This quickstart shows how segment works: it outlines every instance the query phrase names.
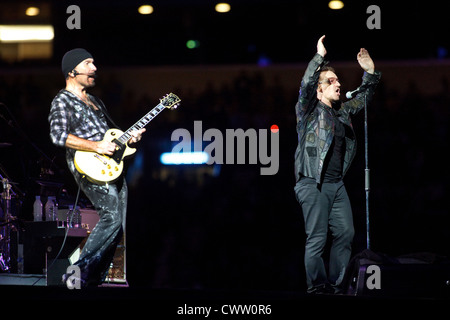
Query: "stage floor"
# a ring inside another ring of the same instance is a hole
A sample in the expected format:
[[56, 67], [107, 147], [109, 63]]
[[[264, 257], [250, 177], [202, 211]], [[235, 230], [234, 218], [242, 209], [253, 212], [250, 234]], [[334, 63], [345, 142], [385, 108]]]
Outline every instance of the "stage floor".
[[[145, 312], [145, 318], [155, 318], [150, 315], [159, 315], [159, 319], [241, 319], [301, 319], [313, 314], [321, 314], [320, 320], [328, 316], [356, 316], [355, 311], [366, 311], [362, 317], [369, 315], [391, 315], [398, 313], [404, 316], [408, 314], [417, 315], [417, 312], [426, 311], [428, 316], [434, 314], [442, 316], [439, 310], [449, 307], [450, 297], [441, 297], [435, 298], [423, 297], [417, 298], [400, 296], [336, 295], [309, 295], [304, 292], [261, 290], [202, 289], [166, 288], [155, 288], [114, 284], [106, 284], [102, 286], [71, 290], [63, 286], [46, 286], [37, 282], [35, 285], [15, 284], [17, 285], [6, 284], [0, 285], [0, 301], [5, 305], [15, 306], [14, 309], [29, 308], [44, 315], [77, 310], [85, 315], [97, 314], [124, 317], [130, 315], [139, 316], [135, 312]], [[117, 314], [118, 311], [124, 311], [125, 315]]]

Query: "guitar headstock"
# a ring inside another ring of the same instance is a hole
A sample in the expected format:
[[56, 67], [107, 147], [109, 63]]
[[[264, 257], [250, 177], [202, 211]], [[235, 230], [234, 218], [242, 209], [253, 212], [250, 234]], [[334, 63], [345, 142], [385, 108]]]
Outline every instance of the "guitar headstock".
[[166, 95], [161, 99], [160, 98], [160, 103], [165, 107], [171, 109], [176, 109], [179, 105], [181, 101], [181, 99], [176, 95], [172, 93], [170, 93]]

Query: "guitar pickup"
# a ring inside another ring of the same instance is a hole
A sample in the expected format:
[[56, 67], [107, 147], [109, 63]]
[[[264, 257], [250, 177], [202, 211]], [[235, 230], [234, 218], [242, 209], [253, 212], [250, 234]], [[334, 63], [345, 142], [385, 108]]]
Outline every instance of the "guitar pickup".
[[115, 139], [111, 141], [117, 145], [117, 146], [115, 151], [111, 157], [117, 164], [121, 164], [120, 163], [122, 160], [125, 149], [125, 145], [120, 142], [116, 139]]

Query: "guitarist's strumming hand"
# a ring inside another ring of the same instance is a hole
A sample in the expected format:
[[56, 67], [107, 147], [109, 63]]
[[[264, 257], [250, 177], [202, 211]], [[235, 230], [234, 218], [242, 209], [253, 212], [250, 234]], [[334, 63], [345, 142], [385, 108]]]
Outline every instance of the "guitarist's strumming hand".
[[[111, 156], [116, 150], [117, 144], [114, 143], [106, 140], [101, 141], [95, 142], [97, 143], [95, 152], [106, 155]], [[142, 137], [142, 135], [146, 130], [144, 127], [143, 129], [131, 131], [130, 133], [132, 137], [129, 141], [129, 143], [136, 143], [140, 141]]]
[[71, 148], [77, 150], [89, 151], [107, 155], [113, 155], [114, 152], [117, 146], [116, 144], [107, 140], [97, 141], [93, 141], [80, 138], [72, 134], [68, 134], [68, 136], [65, 145], [66, 147]]
[[113, 155], [114, 151], [116, 150], [117, 144], [104, 140], [102, 141], [100, 141], [96, 142], [96, 148], [95, 152], [99, 153], [100, 154], [109, 155], [109, 156]]

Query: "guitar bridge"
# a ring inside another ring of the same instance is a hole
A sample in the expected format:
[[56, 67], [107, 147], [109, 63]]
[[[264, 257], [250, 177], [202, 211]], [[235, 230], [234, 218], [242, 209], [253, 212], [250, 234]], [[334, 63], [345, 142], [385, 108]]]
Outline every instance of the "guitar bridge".
[[102, 162], [103, 165], [107, 165], [107, 161], [105, 159], [104, 160], [102, 156], [98, 154], [94, 154], [94, 157]]

